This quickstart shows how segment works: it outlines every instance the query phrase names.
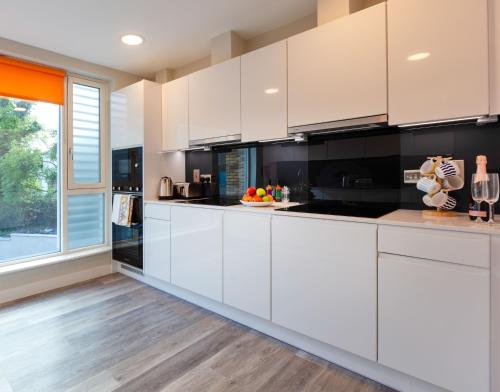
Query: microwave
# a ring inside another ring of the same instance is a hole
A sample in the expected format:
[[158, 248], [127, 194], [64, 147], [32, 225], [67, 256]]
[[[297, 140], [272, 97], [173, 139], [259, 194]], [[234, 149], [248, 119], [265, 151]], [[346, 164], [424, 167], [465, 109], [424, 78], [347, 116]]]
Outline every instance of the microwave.
[[112, 151], [112, 186], [113, 191], [143, 192], [143, 147], [134, 147], [132, 148], [116, 149]]

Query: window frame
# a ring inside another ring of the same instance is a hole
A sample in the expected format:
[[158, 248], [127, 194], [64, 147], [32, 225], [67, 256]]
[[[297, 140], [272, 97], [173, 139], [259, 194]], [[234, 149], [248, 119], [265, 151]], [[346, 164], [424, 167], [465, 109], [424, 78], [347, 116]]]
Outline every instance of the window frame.
[[[71, 253], [81, 250], [89, 250], [99, 248], [104, 246], [109, 247], [110, 241], [110, 207], [110, 180], [108, 176], [110, 164], [109, 144], [110, 136], [109, 111], [109, 83], [103, 81], [76, 75], [69, 74], [66, 78], [66, 101], [64, 107], [63, 132], [62, 151], [65, 151], [64, 157], [63, 170], [66, 171], [60, 174], [63, 180], [62, 188], [61, 211], [62, 218], [61, 221], [61, 249], [60, 254]], [[93, 184], [77, 184], [72, 181], [73, 176], [72, 174], [73, 166], [71, 156], [73, 145], [73, 84], [79, 84], [100, 89], [100, 150], [101, 158], [100, 160], [101, 182]], [[104, 194], [104, 243], [73, 249], [69, 248], [68, 237], [68, 196], [75, 195], [95, 194], [100, 193]]]
[[[75, 254], [93, 252], [110, 251], [111, 226], [110, 222], [111, 212], [111, 180], [109, 173], [111, 158], [109, 143], [110, 138], [109, 107], [110, 88], [109, 82], [85, 77], [68, 73], [65, 79], [64, 87], [65, 101], [60, 110], [60, 121], [58, 155], [59, 160], [58, 183], [58, 207], [59, 239], [59, 251], [5, 261], [0, 263], [0, 273], [2, 273], [2, 268], [11, 269], [13, 265], [21, 265], [25, 263], [34, 263], [46, 258], [49, 263], [56, 259], [64, 262], [65, 255], [70, 259], [75, 259]], [[71, 181], [73, 165], [70, 156], [73, 134], [72, 123], [73, 119], [72, 110], [73, 106], [72, 98], [73, 90], [72, 86], [74, 83], [99, 88], [100, 92], [100, 167], [101, 174], [100, 182], [95, 184], [77, 184]], [[103, 243], [70, 249], [68, 245], [68, 195], [104, 194], [104, 211], [103, 222], [104, 234]]]
[[[65, 105], [67, 111], [66, 115], [67, 119], [66, 127], [67, 145], [67, 152], [66, 156], [67, 164], [67, 189], [71, 190], [86, 189], [103, 189], [106, 185], [106, 166], [105, 162], [106, 158], [107, 127], [108, 119], [106, 108], [109, 94], [107, 83], [75, 76], [68, 76], [66, 82], [66, 95], [67, 99]], [[73, 86], [75, 84], [92, 87], [100, 89], [100, 94], [99, 113], [100, 117], [99, 121], [100, 131], [100, 182], [85, 184], [75, 183], [73, 180], [73, 128]]]

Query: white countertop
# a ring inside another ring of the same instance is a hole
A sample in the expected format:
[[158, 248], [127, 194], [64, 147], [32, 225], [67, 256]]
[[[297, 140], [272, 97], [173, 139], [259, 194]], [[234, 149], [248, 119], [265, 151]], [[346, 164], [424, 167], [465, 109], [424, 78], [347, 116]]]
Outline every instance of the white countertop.
[[306, 218], [365, 223], [371, 223], [383, 225], [389, 225], [409, 227], [456, 231], [474, 233], [493, 234], [500, 235], [500, 223], [492, 225], [485, 223], [479, 224], [470, 220], [467, 214], [461, 213], [456, 217], [438, 218], [432, 218], [424, 217], [421, 211], [400, 209], [379, 218], [365, 218], [346, 216], [323, 214], [314, 214], [298, 212], [284, 211], [276, 211], [277, 209], [294, 206], [301, 203], [275, 203], [271, 206], [267, 207], [248, 207], [243, 205], [225, 206], [217, 206], [198, 204], [188, 204], [171, 200], [145, 199], [145, 203], [163, 204], [173, 206], [181, 206], [197, 208], [222, 209], [228, 211], [233, 211], [253, 213], [264, 213], [282, 216], [290, 216]]

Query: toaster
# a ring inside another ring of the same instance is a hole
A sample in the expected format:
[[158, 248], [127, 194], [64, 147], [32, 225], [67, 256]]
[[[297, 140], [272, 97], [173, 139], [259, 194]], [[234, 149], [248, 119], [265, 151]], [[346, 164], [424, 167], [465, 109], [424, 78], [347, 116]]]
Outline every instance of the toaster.
[[202, 190], [201, 183], [193, 183], [186, 182], [182, 183], [174, 183], [174, 193], [176, 197], [181, 198], [199, 198], [202, 194]]

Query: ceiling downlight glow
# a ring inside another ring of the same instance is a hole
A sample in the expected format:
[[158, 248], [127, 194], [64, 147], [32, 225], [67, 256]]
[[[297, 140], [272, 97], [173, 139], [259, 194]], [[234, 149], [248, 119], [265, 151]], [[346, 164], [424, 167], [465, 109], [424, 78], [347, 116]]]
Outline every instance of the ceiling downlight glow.
[[123, 43], [130, 46], [136, 46], [142, 44], [144, 41], [143, 37], [140, 36], [135, 34], [126, 34], [121, 37], [122, 44]]
[[264, 91], [266, 95], [267, 94], [270, 95], [275, 94], [279, 92], [279, 89], [277, 88], [269, 88]]
[[419, 52], [421, 53], [416, 53], [407, 57], [407, 60], [410, 61], [418, 61], [423, 60], [429, 57], [431, 53], [427, 52]]

